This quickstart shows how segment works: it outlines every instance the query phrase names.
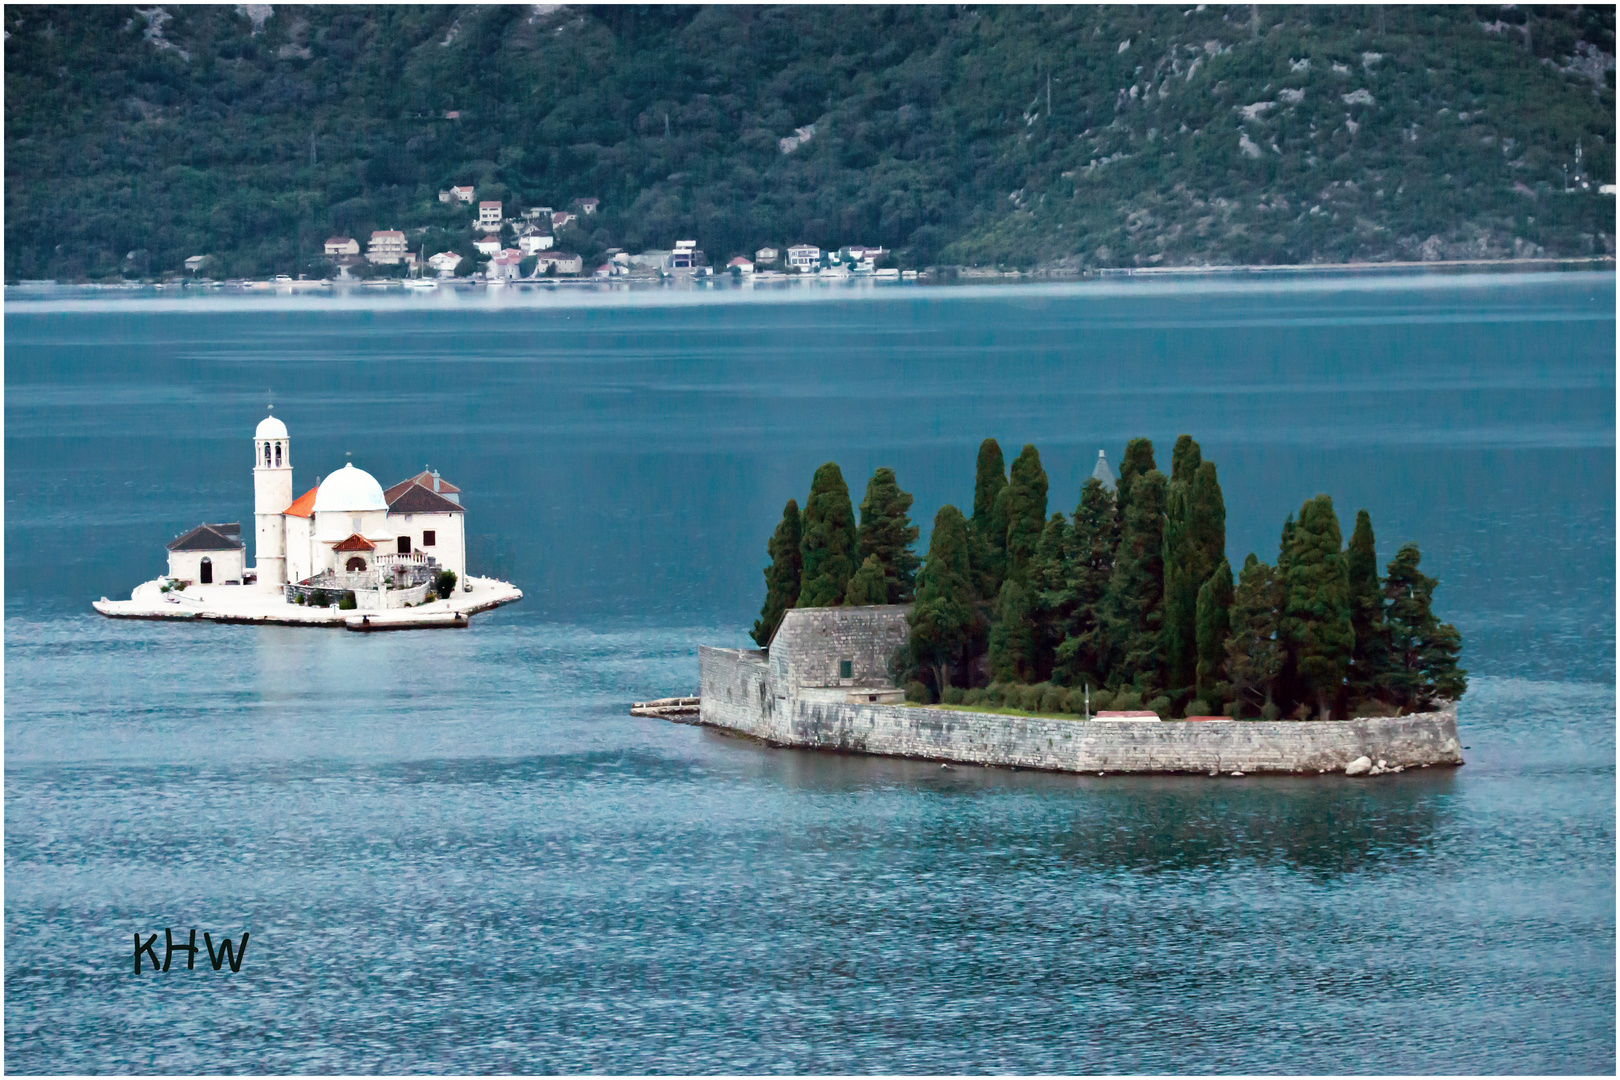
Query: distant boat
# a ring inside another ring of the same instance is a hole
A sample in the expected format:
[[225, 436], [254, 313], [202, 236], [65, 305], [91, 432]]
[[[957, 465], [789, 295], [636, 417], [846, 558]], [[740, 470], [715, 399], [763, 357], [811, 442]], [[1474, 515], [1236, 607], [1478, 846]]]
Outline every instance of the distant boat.
[[893, 268], [876, 270], [873, 275], [876, 280], [899, 280], [901, 272], [897, 269]]
[[429, 279], [408, 279], [405, 283], [405, 288], [420, 291], [430, 291], [434, 290], [438, 287], [436, 281]]
[[286, 285], [289, 286], [293, 283], [293, 279], [289, 275], [281, 274], [275, 276], [273, 280], [275, 285], [280, 286]]

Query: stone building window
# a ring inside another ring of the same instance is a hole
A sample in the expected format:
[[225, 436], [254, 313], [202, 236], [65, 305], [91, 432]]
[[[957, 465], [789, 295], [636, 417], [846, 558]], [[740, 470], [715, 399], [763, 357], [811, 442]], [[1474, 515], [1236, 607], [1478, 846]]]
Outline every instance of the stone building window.
[[852, 679], [852, 660], [848, 659], [839, 660], [839, 679]]
[[436, 540], [436, 530], [424, 530], [422, 543], [424, 547], [431, 546], [435, 546]]

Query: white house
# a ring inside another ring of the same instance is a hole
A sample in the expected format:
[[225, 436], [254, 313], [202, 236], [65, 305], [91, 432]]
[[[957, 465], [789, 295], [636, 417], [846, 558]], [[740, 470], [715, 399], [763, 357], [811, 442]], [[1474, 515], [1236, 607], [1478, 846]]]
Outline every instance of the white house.
[[487, 235], [474, 241], [475, 248], [481, 254], [493, 256], [502, 250], [503, 246], [499, 235]]
[[735, 270], [742, 274], [752, 274], [754, 271], [754, 263], [743, 256], [736, 256], [729, 261], [727, 265], [727, 270]]
[[583, 258], [579, 254], [553, 251], [546, 251], [537, 255], [537, 264], [533, 272], [536, 277], [543, 276], [549, 267], [555, 267], [556, 275], [576, 275], [583, 271]]
[[407, 250], [405, 234], [397, 230], [380, 230], [372, 232], [366, 256], [367, 260], [377, 265], [394, 265], [406, 260]]
[[242, 584], [245, 565], [245, 545], [240, 539], [240, 523], [199, 525], [168, 544], [168, 577], [189, 584]]
[[555, 231], [560, 229], [576, 220], [576, 215], [565, 211], [557, 211], [553, 213], [551, 218], [553, 230]]
[[478, 206], [478, 219], [475, 226], [484, 231], [498, 231], [501, 226], [502, 216], [501, 211], [502, 205], [500, 201], [481, 201]]
[[184, 264], [186, 271], [194, 273], [199, 270], [209, 261], [209, 255], [195, 255], [185, 259]]
[[455, 269], [462, 260], [461, 256], [452, 251], [445, 251], [429, 257], [428, 264], [442, 277], [453, 276]]
[[475, 190], [471, 184], [464, 186], [452, 186], [449, 190], [449, 194], [459, 202], [469, 204], [473, 202]]
[[600, 200], [593, 197], [578, 200], [577, 204], [583, 214], [589, 216], [597, 212]]
[[553, 247], [555, 240], [554, 235], [529, 232], [518, 238], [519, 250], [525, 255], [534, 255]]
[[793, 245], [787, 249], [787, 265], [801, 272], [819, 267], [821, 255], [821, 250], [814, 245]]
[[324, 254], [328, 256], [354, 256], [360, 254], [360, 247], [358, 241], [350, 237], [334, 236], [326, 239], [324, 246]]
[[523, 257], [520, 251], [513, 249], [503, 249], [495, 254], [491, 259], [486, 270], [486, 277], [491, 280], [513, 280], [519, 276], [519, 266]]
[[779, 257], [780, 254], [777, 248], [767, 246], [757, 250], [755, 256], [755, 264], [767, 264], [774, 263]]
[[[272, 415], [259, 423], [254, 435], [255, 567], [259, 587], [278, 590], [288, 585], [376, 591], [380, 597], [387, 586], [413, 581], [418, 590], [430, 574], [445, 568], [466, 576], [464, 514], [459, 490], [428, 471], [384, 491], [371, 475], [349, 463], [294, 500], [289, 437], [285, 425]], [[171, 544], [171, 575], [175, 576], [176, 558], [196, 561], [198, 577], [181, 579], [201, 581], [201, 557], [208, 556], [214, 583], [244, 580], [241, 567], [230, 559], [228, 526], [204, 526]], [[234, 567], [235, 577], [223, 576]]]

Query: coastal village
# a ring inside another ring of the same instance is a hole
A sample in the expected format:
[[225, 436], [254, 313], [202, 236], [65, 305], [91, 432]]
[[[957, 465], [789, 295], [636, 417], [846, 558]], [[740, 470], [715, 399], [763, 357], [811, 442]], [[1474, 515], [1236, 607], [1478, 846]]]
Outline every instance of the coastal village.
[[[429, 252], [424, 242], [412, 243], [428, 230], [378, 229], [363, 241], [357, 236], [333, 235], [325, 239], [322, 254], [327, 273], [316, 281], [359, 279], [432, 287], [440, 282], [502, 284], [523, 281], [700, 278], [721, 274], [750, 280], [865, 277], [880, 280], [916, 280], [918, 273], [881, 265], [891, 253], [880, 246], [848, 245], [829, 251], [812, 244], [766, 244], [749, 253], [735, 254], [718, 267], [694, 239], [675, 239], [671, 248], [633, 252], [609, 247], [602, 262], [588, 268], [583, 257], [560, 246], [582, 219], [597, 214], [601, 201], [594, 197], [574, 199], [566, 210], [545, 206], [510, 208], [500, 200], [478, 199], [475, 185], [454, 185], [437, 193], [439, 203], [472, 207], [476, 212], [468, 225], [470, 245]], [[187, 257], [184, 267], [195, 281], [208, 281], [209, 254]], [[292, 277], [283, 274], [274, 283], [288, 285]]]

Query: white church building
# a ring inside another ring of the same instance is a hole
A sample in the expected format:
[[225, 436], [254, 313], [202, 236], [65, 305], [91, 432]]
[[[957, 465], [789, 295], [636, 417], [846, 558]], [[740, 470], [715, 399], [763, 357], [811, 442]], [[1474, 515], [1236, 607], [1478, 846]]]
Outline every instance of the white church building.
[[465, 514], [459, 489], [426, 470], [385, 490], [371, 474], [349, 463], [295, 499], [288, 429], [280, 419], [270, 415], [258, 424], [254, 438], [254, 568], [244, 566], [245, 547], [237, 524], [204, 524], [169, 544], [169, 576], [176, 580], [204, 584], [255, 583], [261, 590], [282, 590], [290, 603], [308, 599], [318, 591], [330, 595], [352, 590], [360, 608], [385, 608], [420, 602], [442, 570], [454, 571], [459, 582], [466, 582]]

